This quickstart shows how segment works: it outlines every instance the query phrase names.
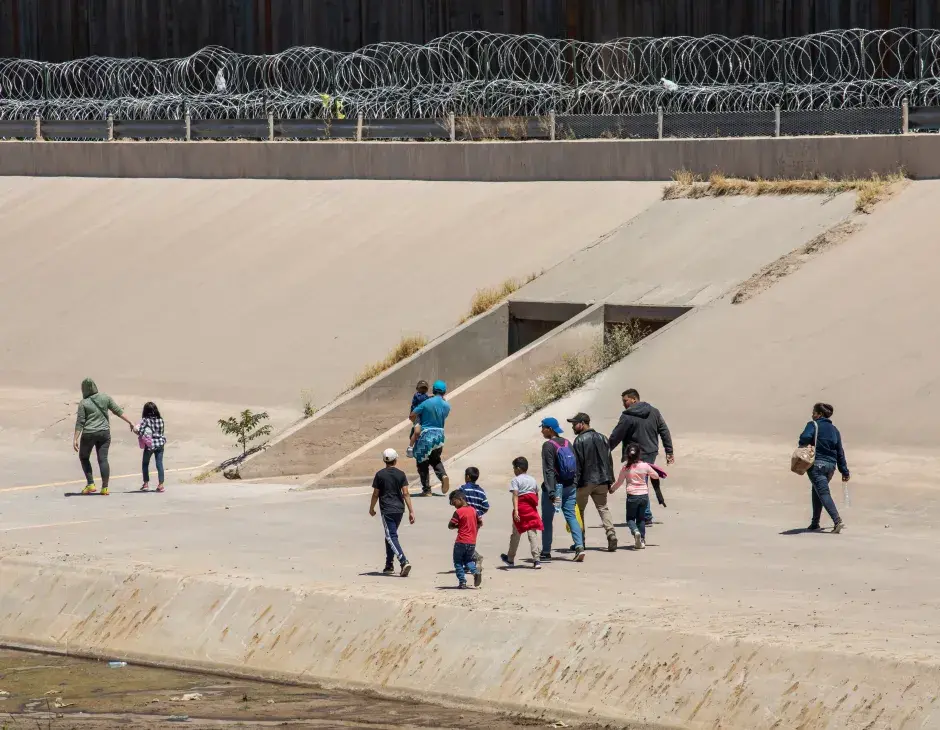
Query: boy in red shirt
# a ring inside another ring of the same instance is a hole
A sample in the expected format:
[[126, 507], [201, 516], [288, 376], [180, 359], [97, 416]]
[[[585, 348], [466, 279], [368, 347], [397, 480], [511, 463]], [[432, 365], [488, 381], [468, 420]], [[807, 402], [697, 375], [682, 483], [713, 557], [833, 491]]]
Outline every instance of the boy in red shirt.
[[468, 588], [466, 576], [468, 572], [474, 575], [474, 587], [479, 587], [482, 583], [482, 573], [478, 571], [474, 558], [478, 529], [483, 524], [475, 508], [470, 506], [461, 490], [457, 490], [450, 495], [450, 503], [456, 509], [449, 523], [449, 529], [454, 529], [458, 531], [453, 551], [453, 559], [460, 590]]

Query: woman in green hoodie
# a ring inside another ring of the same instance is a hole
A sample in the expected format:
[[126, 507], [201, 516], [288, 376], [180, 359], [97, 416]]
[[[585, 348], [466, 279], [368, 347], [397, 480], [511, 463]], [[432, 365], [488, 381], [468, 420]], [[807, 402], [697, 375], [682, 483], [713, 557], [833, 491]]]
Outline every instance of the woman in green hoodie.
[[134, 424], [123, 415], [123, 411], [109, 395], [100, 393], [93, 379], [87, 377], [82, 383], [82, 399], [78, 405], [73, 447], [78, 454], [87, 482], [82, 494], [91, 494], [96, 492], [90, 457], [92, 449], [96, 450], [98, 463], [102, 481], [101, 495], [109, 495], [109, 484], [110, 470], [108, 460], [108, 454], [111, 438], [108, 411], [125, 420], [133, 431]]

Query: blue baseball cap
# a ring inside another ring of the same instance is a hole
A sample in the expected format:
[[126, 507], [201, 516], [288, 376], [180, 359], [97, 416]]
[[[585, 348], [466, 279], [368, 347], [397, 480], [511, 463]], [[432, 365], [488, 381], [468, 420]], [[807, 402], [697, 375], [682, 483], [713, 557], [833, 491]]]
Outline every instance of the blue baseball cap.
[[553, 417], [549, 417], [542, 419], [540, 427], [545, 427], [549, 428], [558, 434], [562, 434], [563, 430], [559, 423], [557, 419]]
[[432, 389], [433, 393], [438, 394], [444, 394], [447, 390], [447, 386], [445, 381], [441, 380], [436, 380], [433, 384]]

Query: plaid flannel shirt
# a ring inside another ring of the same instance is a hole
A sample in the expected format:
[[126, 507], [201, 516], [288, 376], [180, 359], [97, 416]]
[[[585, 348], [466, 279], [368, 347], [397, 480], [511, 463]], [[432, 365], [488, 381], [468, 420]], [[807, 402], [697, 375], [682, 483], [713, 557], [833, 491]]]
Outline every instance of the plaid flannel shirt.
[[166, 443], [164, 419], [148, 417], [142, 419], [139, 429], [142, 435], [148, 435], [152, 438], [153, 444], [153, 449], [156, 450], [164, 447]]

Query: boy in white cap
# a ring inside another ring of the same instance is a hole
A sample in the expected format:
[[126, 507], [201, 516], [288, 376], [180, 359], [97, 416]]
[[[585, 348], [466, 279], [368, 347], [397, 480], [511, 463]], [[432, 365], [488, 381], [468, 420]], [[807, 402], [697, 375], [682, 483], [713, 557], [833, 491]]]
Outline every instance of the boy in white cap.
[[384, 450], [383, 457], [386, 466], [375, 474], [369, 514], [375, 517], [377, 504], [382, 518], [386, 544], [386, 560], [383, 574], [394, 574], [394, 557], [398, 558], [400, 565], [400, 573], [402, 577], [408, 577], [412, 567], [403, 552], [398, 537], [398, 530], [403, 519], [406, 505], [408, 510], [410, 524], [414, 524], [415, 517], [408, 487], [408, 481], [404, 472], [397, 468], [398, 453], [392, 448]]

